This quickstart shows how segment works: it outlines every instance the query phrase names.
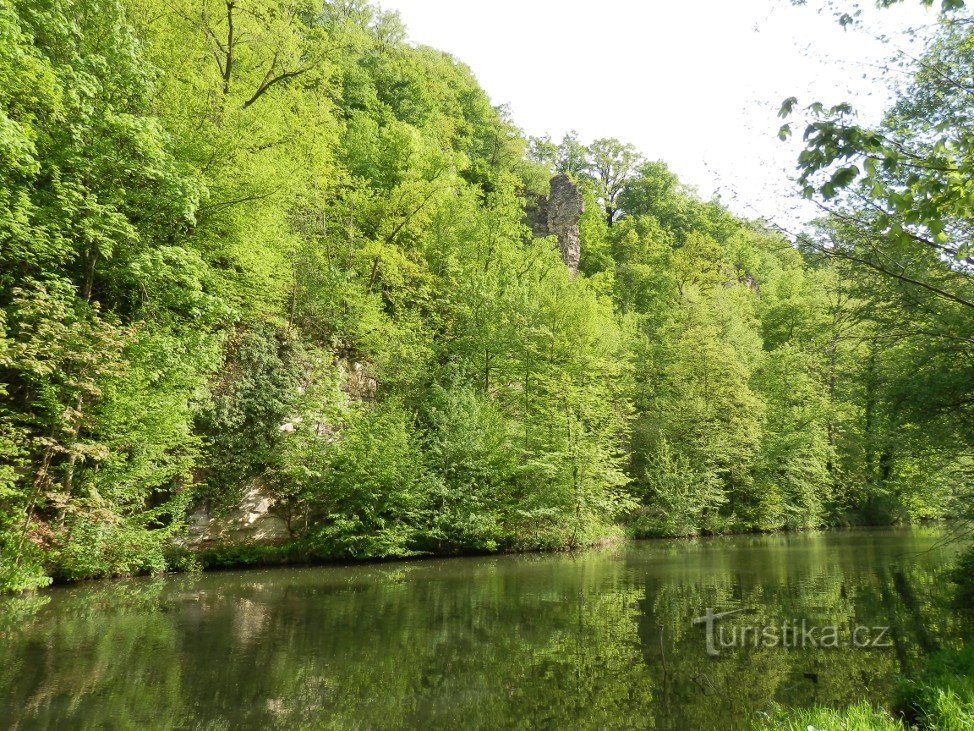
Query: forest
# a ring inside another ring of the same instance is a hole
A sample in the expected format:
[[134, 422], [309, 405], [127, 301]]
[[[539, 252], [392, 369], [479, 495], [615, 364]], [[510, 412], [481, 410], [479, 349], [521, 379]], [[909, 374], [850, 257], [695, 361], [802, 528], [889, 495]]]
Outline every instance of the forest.
[[[703, 200], [666, 167], [618, 139], [528, 138], [490, 100], [466, 65], [441, 52], [409, 44], [400, 18], [360, 0], [1, 0], [0, 19], [0, 589], [19, 591], [67, 581], [258, 561], [351, 559], [574, 548], [630, 536], [671, 537], [910, 523], [963, 517], [969, 508], [974, 434], [974, 285], [970, 245], [974, 203], [971, 135], [974, 28], [953, 2], [899, 100], [876, 129], [858, 126], [851, 108], [787, 100], [781, 136], [805, 132], [799, 183], [823, 213], [814, 226], [796, 233], [733, 216], [719, 200]], [[289, 534], [272, 545], [232, 545], [200, 553], [184, 541], [194, 511], [225, 515], [255, 488], [269, 499]], [[584, 198], [577, 273], [552, 236], [536, 236], [525, 215], [559, 174]]]
[[[496, 106], [463, 61], [410, 40], [401, 17], [365, 0], [0, 0], [0, 595], [0, 639], [11, 652], [0, 670], [0, 713], [32, 721], [143, 717], [147, 727], [192, 727], [191, 718], [263, 727], [476, 725], [618, 727], [732, 727], [743, 704], [713, 688], [745, 689], [769, 729], [966, 729], [974, 727], [974, 657], [969, 636], [974, 582], [974, 133], [974, 19], [963, 0], [902, 0], [931, 7], [932, 26], [879, 124], [865, 124], [852, 104], [788, 97], [772, 124], [783, 141], [801, 138], [794, 185], [818, 216], [804, 224], [744, 218], [624, 140], [529, 136], [506, 106]], [[776, 614], [829, 612], [844, 628], [867, 616], [892, 628], [896, 650], [882, 654], [747, 654], [711, 663], [688, 617], [743, 602]], [[249, 581], [201, 569], [336, 563], [334, 574], [286, 573]], [[122, 577], [151, 579], [38, 592], [49, 585]], [[858, 12], [836, 12], [836, 33], [862, 22]], [[913, 526], [911, 532], [823, 531], [853, 527]], [[403, 563], [379, 560], [455, 556], [491, 558]], [[492, 695], [471, 693], [486, 676], [502, 679]], [[733, 536], [725, 542], [631, 540]], [[227, 663], [219, 678], [206, 664], [216, 656]], [[819, 707], [819, 690], [846, 710]]]

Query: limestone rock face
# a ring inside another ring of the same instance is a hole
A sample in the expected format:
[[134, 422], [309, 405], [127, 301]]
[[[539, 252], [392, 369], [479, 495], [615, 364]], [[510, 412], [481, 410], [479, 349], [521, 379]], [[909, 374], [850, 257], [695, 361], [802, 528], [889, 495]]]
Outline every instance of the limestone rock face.
[[[274, 546], [286, 543], [294, 538], [282, 510], [276, 505], [273, 493], [259, 477], [247, 482], [240, 502], [227, 512], [214, 513], [202, 505], [190, 515], [183, 544], [192, 551], [243, 546]], [[342, 395], [347, 403], [374, 401], [379, 385], [369, 364], [342, 358], [335, 365], [340, 374]], [[306, 426], [313, 427], [310, 432], [324, 443], [334, 442], [338, 437], [336, 424], [323, 420]], [[286, 419], [278, 428], [285, 439], [299, 430], [305, 422], [301, 415], [295, 414]]]
[[277, 545], [291, 537], [287, 524], [283, 518], [273, 512], [274, 504], [273, 499], [256, 480], [248, 488], [240, 504], [227, 515], [213, 516], [205, 508], [201, 508], [191, 516], [184, 544], [193, 549], [204, 549], [240, 545]]
[[560, 174], [551, 179], [551, 191], [548, 197], [539, 197], [534, 201], [529, 202], [526, 212], [526, 221], [536, 237], [553, 236], [557, 238], [563, 260], [573, 274], [577, 274], [579, 269], [581, 246], [579, 222], [584, 211], [584, 199], [578, 188], [568, 175]]

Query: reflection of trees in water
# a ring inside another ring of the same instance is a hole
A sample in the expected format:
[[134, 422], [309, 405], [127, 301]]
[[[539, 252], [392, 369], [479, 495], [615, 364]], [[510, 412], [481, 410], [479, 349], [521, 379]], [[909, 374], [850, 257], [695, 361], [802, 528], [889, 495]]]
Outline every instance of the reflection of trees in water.
[[[727, 564], [714, 571], [714, 561], [698, 562], [688, 553], [680, 580], [658, 584], [648, 579], [640, 629], [647, 664], [665, 669], [659, 719], [668, 719], [674, 728], [725, 728], [729, 718], [742, 718], [768, 709], [775, 702], [791, 705], [850, 704], [866, 697], [880, 703], [886, 700], [896, 675], [914, 666], [917, 659], [959, 633], [958, 621], [944, 608], [950, 592], [944, 569], [927, 565], [905, 567], [892, 563], [890, 552], [835, 552], [814, 540], [800, 551], [763, 554], [757, 562], [745, 552], [728, 554]], [[747, 608], [753, 611], [725, 620], [725, 627], [781, 626], [784, 621], [808, 620], [810, 626], [838, 626], [842, 642], [849, 641], [856, 626], [892, 628], [887, 639], [895, 644], [889, 649], [770, 648], [751, 644], [744, 648], [723, 650], [719, 659], [706, 655], [704, 628], [691, 623], [710, 607], [720, 610]], [[666, 627], [666, 641], [661, 648], [659, 626]]]
[[214, 576], [173, 586], [133, 584], [142, 588], [124, 593], [66, 592], [14, 640], [14, 653], [35, 671], [27, 677], [4, 672], [0, 710], [22, 709], [23, 719], [52, 724], [65, 718], [79, 718], [92, 727], [110, 726], [121, 718], [149, 726], [186, 725], [203, 709], [233, 725], [341, 727], [467, 726], [600, 724], [608, 717], [650, 716], [653, 685], [639, 659], [635, 594], [620, 581], [625, 566], [607, 555], [603, 558], [524, 560], [513, 570], [499, 571], [497, 562], [478, 562], [473, 572], [444, 564], [443, 578], [423, 565], [365, 569], [323, 587], [315, 572]]
[[[55, 594], [46, 606], [33, 607], [34, 619], [15, 619], [0, 673], [0, 716], [14, 712], [29, 725], [52, 725], [71, 718], [91, 727], [113, 726], [122, 718], [132, 725], [220, 726], [409, 727], [593, 727], [720, 728], [774, 701], [844, 703], [868, 694], [881, 699], [890, 676], [930, 645], [939, 645], [956, 630], [954, 618], [934, 603], [947, 586], [929, 566], [891, 566], [888, 552], [870, 553], [868, 546], [835, 550], [825, 539], [764, 539], [715, 545], [655, 544], [637, 550], [559, 557], [438, 562], [351, 569], [260, 572], [158, 582], [126, 582]], [[895, 626], [896, 652], [730, 650], [717, 660], [706, 656], [702, 630], [690, 622], [707, 608], [744, 607], [757, 609], [746, 624], [802, 618], [845, 626], [888, 624]]]

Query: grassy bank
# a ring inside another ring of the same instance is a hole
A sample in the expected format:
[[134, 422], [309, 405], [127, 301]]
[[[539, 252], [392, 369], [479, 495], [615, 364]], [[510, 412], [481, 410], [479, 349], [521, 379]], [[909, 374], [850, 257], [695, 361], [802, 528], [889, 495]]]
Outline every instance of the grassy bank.
[[911, 728], [926, 731], [969, 731], [974, 728], [974, 644], [961, 650], [941, 652], [931, 657], [923, 670], [914, 678], [904, 679], [900, 684], [888, 710], [863, 703], [843, 709], [818, 708], [794, 710], [778, 709], [768, 717], [754, 721], [754, 728], [760, 731], [862, 731], [906, 731]]

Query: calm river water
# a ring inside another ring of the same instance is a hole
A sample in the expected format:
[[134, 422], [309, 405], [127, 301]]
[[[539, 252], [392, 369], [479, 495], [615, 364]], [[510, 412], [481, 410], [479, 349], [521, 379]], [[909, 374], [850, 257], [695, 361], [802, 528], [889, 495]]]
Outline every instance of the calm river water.
[[[939, 530], [856, 531], [631, 544], [582, 554], [441, 560], [368, 566], [267, 570], [89, 584], [0, 603], [0, 728], [185, 729], [289, 728], [438, 729], [576, 728], [737, 729], [776, 703], [789, 706], [885, 699], [894, 675], [915, 665], [925, 651], [951, 644], [962, 631], [957, 617], [937, 603], [950, 587], [943, 576], [958, 548], [943, 545]], [[713, 643], [708, 653], [706, 625], [692, 623], [708, 611], [747, 610], [713, 623]]]

